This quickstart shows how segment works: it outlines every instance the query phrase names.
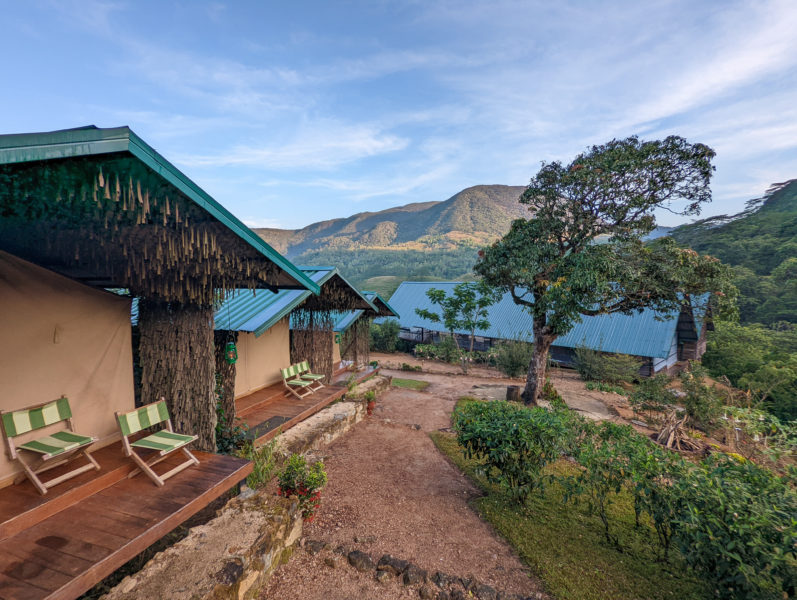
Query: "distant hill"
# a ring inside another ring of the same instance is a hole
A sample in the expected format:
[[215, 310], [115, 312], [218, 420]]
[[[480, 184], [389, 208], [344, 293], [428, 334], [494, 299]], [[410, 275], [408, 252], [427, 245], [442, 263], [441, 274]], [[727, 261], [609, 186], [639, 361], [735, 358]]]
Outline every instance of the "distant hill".
[[749, 201], [746, 210], [736, 215], [720, 215], [676, 228], [670, 233], [676, 241], [699, 252], [709, 254], [734, 267], [737, 287], [740, 291], [740, 315], [742, 322], [758, 322], [768, 324], [784, 321], [797, 322], [797, 179], [773, 185], [762, 198]]
[[308, 252], [373, 249], [438, 250], [482, 246], [500, 237], [507, 232], [513, 219], [529, 215], [527, 207], [517, 202], [524, 186], [482, 185], [466, 189], [444, 201], [415, 203], [376, 212], [362, 212], [349, 217], [318, 222], [298, 230], [254, 229], [258, 234], [276, 249], [293, 259]]

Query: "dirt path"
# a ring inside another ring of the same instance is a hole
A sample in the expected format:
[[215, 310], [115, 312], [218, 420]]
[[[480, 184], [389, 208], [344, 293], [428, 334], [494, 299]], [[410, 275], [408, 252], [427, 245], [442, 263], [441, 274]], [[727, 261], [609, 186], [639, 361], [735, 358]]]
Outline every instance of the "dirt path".
[[418, 597], [419, 587], [404, 587], [396, 577], [385, 583], [377, 583], [372, 572], [358, 573], [332, 550], [338, 546], [362, 550], [376, 560], [385, 553], [412, 562], [432, 575], [438, 570], [452, 576], [474, 579], [504, 593], [534, 598], [547, 598], [537, 580], [533, 578], [505, 542], [497, 537], [486, 523], [482, 522], [467, 503], [480, 493], [436, 450], [427, 433], [447, 426], [456, 399], [486, 380], [473, 377], [458, 377], [421, 373], [391, 373], [398, 376], [429, 381], [431, 385], [423, 392], [392, 388], [379, 399], [373, 415], [327, 449], [324, 457], [329, 479], [317, 521], [305, 527], [305, 539], [326, 541], [330, 546], [316, 555], [299, 549], [289, 563], [278, 570], [263, 593], [262, 598], [298, 599], [399, 598]]

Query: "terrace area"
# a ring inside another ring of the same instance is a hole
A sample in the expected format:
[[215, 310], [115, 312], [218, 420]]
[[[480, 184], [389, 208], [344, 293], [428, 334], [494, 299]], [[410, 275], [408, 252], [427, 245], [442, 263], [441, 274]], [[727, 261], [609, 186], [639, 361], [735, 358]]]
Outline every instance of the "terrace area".
[[[53, 488], [44, 497], [27, 481], [0, 489], [0, 599], [51, 600], [76, 598], [224, 493], [237, 486], [252, 470], [251, 462], [234, 457], [195, 452], [200, 464], [177, 474], [161, 489], [141, 473], [129, 478], [135, 464], [123, 455], [120, 441], [95, 451], [93, 455], [102, 469], [85, 473]], [[163, 460], [157, 471], [166, 471], [182, 459]]]

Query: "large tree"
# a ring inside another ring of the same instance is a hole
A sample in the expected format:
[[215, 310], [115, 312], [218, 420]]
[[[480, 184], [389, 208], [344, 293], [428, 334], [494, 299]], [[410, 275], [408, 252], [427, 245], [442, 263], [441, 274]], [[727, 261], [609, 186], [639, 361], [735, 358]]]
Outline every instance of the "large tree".
[[642, 141], [634, 137], [591, 147], [566, 166], [559, 162], [544, 163], [519, 199], [533, 211], [533, 218], [515, 220], [506, 236], [481, 252], [474, 269], [489, 284], [511, 293], [513, 300], [532, 314], [534, 350], [523, 395], [526, 404], [535, 404], [544, 384], [548, 351], [556, 338], [568, 332], [584, 316], [612, 313], [630, 313], [649, 307], [666, 314], [677, 314], [683, 306], [703, 312], [710, 307], [696, 304], [712, 302], [715, 310], [731, 308], [734, 292], [728, 268], [715, 259], [679, 248], [670, 238], [646, 246], [640, 239], [655, 228], [654, 209], [665, 209], [680, 215], [698, 215], [702, 204], [710, 201], [713, 149], [701, 144], [691, 144], [680, 137], [672, 136], [660, 141]]

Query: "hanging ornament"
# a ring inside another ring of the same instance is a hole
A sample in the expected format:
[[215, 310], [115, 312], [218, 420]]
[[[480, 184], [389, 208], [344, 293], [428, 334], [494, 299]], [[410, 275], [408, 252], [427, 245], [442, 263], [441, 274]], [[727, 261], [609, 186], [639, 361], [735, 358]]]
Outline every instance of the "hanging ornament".
[[225, 359], [228, 364], [236, 364], [238, 357], [237, 349], [234, 342], [231, 341], [226, 344], [225, 349]]

